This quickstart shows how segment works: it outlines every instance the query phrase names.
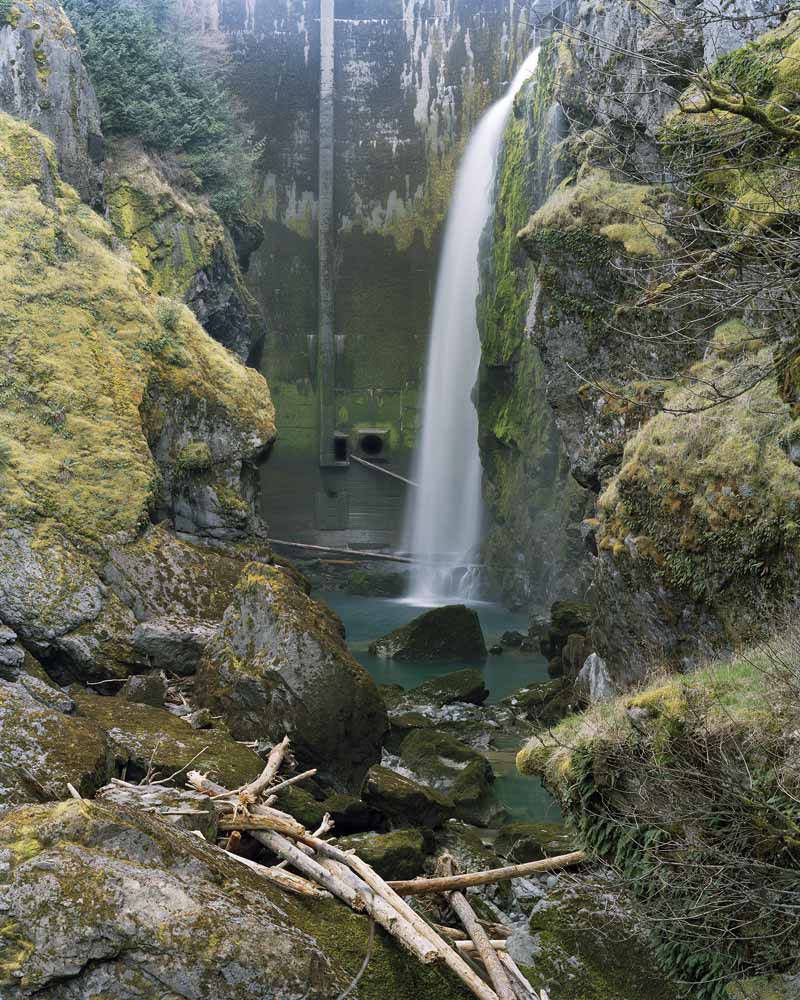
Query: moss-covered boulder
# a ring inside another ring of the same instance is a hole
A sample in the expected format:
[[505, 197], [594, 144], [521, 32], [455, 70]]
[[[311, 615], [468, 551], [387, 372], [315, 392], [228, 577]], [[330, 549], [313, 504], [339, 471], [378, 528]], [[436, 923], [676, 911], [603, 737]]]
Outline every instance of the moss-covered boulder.
[[503, 811], [493, 791], [494, 775], [490, 764], [485, 758], [452, 736], [435, 730], [415, 729], [404, 739], [399, 751], [401, 762], [419, 779], [453, 802], [452, 815], [478, 825], [485, 825]]
[[104, 730], [91, 720], [78, 718], [71, 714], [72, 702], [58, 689], [52, 688], [37, 678], [23, 673], [15, 683], [0, 680], [0, 805], [61, 799], [68, 795], [67, 782], [71, 783], [81, 794], [90, 796], [111, 778], [114, 768], [114, 754], [111, 742]]
[[481, 705], [489, 695], [482, 673], [477, 669], [471, 668], [451, 672], [433, 678], [406, 692], [403, 700], [409, 704], [420, 705], [431, 705], [439, 707], [460, 702]]
[[524, 965], [523, 970], [535, 990], [543, 989], [565, 1000], [651, 1000], [676, 1000], [682, 993], [676, 985], [671, 984], [657, 962], [654, 953], [621, 909], [610, 906], [612, 900], [595, 886], [583, 886], [573, 882], [550, 890], [545, 898], [534, 907], [530, 919], [530, 931], [536, 944], [530, 965]]
[[216, 729], [197, 731], [186, 722], [165, 709], [144, 704], [132, 703], [120, 697], [105, 697], [74, 687], [71, 691], [81, 717], [91, 720], [108, 733], [121, 763], [127, 766], [126, 777], [132, 781], [141, 780], [151, 768], [156, 778], [163, 779], [180, 772], [173, 780], [180, 785], [185, 782], [185, 768], [193, 761], [192, 766], [226, 787], [235, 788], [255, 778], [263, 768], [263, 763], [255, 752], [232, 739], [224, 730]]
[[732, 1000], [796, 1000], [800, 995], [800, 975], [793, 976], [760, 976], [738, 981], [727, 986], [726, 993]]
[[339, 847], [345, 850], [353, 850], [385, 879], [411, 879], [423, 874], [426, 857], [433, 851], [434, 839], [431, 831], [420, 829], [399, 829], [388, 833], [362, 833], [338, 838], [336, 842]]
[[[198, 1000], [261, 1000], [305, 996], [310, 1000], [335, 1000], [352, 983], [368, 951], [369, 922], [335, 901], [306, 901], [287, 895], [198, 838], [140, 810], [102, 802], [68, 801], [57, 805], [19, 808], [0, 818], [0, 856], [4, 875], [0, 891], [4, 919], [0, 933], [0, 991], [6, 1000], [21, 1000], [35, 993], [44, 1000], [97, 997], [132, 1000], [158, 996], [190, 996]], [[465, 1000], [469, 996], [448, 974], [410, 958], [378, 929], [370, 962], [358, 987], [359, 1000]]]
[[518, 691], [504, 699], [503, 704], [508, 705], [514, 712], [522, 713], [527, 720], [543, 725], [551, 725], [561, 720], [576, 702], [576, 697], [572, 684], [561, 677], [548, 682], [535, 683]]
[[405, 828], [414, 824], [434, 828], [439, 826], [453, 813], [453, 804], [447, 797], [409, 777], [381, 765], [370, 768], [362, 793], [363, 800], [378, 811], [393, 828]]
[[484, 660], [487, 652], [484, 638], [477, 613], [463, 605], [451, 605], [428, 611], [408, 623], [370, 644], [369, 650], [373, 655], [400, 660]]
[[514, 863], [522, 863], [567, 853], [577, 849], [575, 839], [564, 827], [558, 824], [518, 822], [504, 825], [499, 831], [493, 847], [497, 852]]
[[357, 790], [370, 766], [380, 759], [382, 739], [387, 728], [386, 712], [375, 685], [363, 667], [355, 661], [344, 643], [341, 622], [323, 605], [309, 598], [281, 568], [252, 563], [245, 569], [223, 619], [220, 632], [209, 645], [197, 675], [196, 696], [200, 703], [225, 718], [236, 739], [268, 739], [276, 741], [289, 734], [294, 754], [304, 763], [318, 768], [322, 777], [344, 790]]

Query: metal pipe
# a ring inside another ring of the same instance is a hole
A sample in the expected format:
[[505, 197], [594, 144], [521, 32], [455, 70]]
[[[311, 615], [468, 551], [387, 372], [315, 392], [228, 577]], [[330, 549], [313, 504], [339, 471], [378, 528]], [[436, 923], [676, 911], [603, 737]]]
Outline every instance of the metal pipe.
[[349, 458], [359, 464], [393, 478], [413, 487], [418, 487], [417, 483], [385, 468], [370, 462], [352, 453]]

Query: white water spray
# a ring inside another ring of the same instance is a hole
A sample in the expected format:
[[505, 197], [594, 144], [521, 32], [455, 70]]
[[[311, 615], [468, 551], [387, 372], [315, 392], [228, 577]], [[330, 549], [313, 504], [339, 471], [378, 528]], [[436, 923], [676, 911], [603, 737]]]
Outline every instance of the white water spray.
[[482, 472], [478, 444], [478, 417], [472, 397], [480, 360], [480, 345], [475, 304], [479, 285], [479, 249], [481, 236], [492, 213], [497, 161], [505, 126], [516, 94], [535, 71], [539, 49], [528, 55], [503, 97], [488, 109], [472, 134], [459, 167], [449, 209], [436, 286], [426, 377], [422, 428], [414, 463], [414, 479], [420, 486], [411, 492], [406, 515], [405, 546], [414, 556], [427, 562], [414, 567], [408, 600], [423, 606], [479, 597], [480, 572], [473, 565], [479, 561], [482, 514], [481, 487]]

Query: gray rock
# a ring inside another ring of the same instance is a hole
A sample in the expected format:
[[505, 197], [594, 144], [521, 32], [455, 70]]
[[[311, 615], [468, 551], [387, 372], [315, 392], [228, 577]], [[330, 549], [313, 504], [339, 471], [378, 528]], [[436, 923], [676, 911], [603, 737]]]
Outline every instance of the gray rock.
[[16, 13], [0, 27], [0, 110], [28, 121], [52, 140], [55, 146], [60, 172], [64, 179], [78, 190], [84, 200], [99, 206], [102, 200], [104, 144], [101, 133], [99, 108], [93, 88], [82, 61], [75, 34], [61, 6], [54, 0], [15, 0], [11, 8]]
[[410, 829], [400, 829], [387, 833], [363, 833], [337, 838], [336, 845], [344, 850], [353, 850], [381, 876], [386, 879], [411, 879], [423, 874], [426, 857], [432, 853], [434, 845], [433, 835], [430, 830]]
[[575, 689], [577, 694], [592, 703], [610, 700], [616, 695], [617, 690], [609, 674], [604, 660], [597, 653], [592, 653], [586, 660], [575, 681]]
[[211, 622], [174, 616], [167, 618], [149, 620], [136, 626], [133, 636], [133, 644], [137, 652], [150, 666], [162, 669], [183, 677], [195, 673], [209, 642], [216, 633], [218, 626]]
[[481, 705], [489, 695], [482, 673], [478, 669], [470, 668], [441, 675], [405, 692], [395, 704], [399, 710], [404, 706], [425, 705], [429, 704], [439, 707], [460, 702]]
[[15, 683], [0, 680], [0, 805], [68, 798], [67, 782], [71, 783], [84, 795], [89, 796], [109, 780], [113, 772], [114, 756], [110, 742], [105, 732], [90, 720], [76, 718], [66, 714], [62, 709], [73, 704], [60, 693], [32, 676]]
[[381, 813], [393, 827], [402, 828], [414, 825], [434, 828], [442, 825], [452, 813], [452, 803], [443, 795], [413, 779], [380, 764], [369, 770], [362, 794], [364, 801]]
[[208, 841], [215, 842], [218, 828], [217, 813], [213, 801], [207, 796], [189, 789], [150, 784], [146, 785], [136, 785], [117, 782], [101, 787], [95, 797], [98, 801], [112, 803], [124, 807], [138, 809], [157, 816], [168, 824], [187, 831], [199, 830]]
[[130, 702], [120, 697], [102, 697], [73, 685], [71, 692], [81, 716], [92, 720], [109, 734], [121, 764], [125, 764], [127, 780], [140, 780], [151, 770], [159, 780], [170, 778], [173, 783], [185, 784], [185, 772], [189, 765], [208, 774], [212, 779], [229, 788], [235, 788], [255, 778], [264, 766], [256, 753], [232, 739], [224, 730], [196, 731], [188, 723], [162, 708]]
[[16, 642], [16, 632], [0, 624], [0, 676], [13, 681], [23, 666], [26, 651]]
[[497, 800], [492, 787], [494, 776], [490, 763], [484, 757], [454, 737], [432, 729], [414, 729], [403, 740], [399, 752], [401, 764], [416, 777], [452, 802], [451, 815], [479, 826], [484, 826], [502, 814], [504, 810]]
[[399, 660], [483, 660], [488, 653], [477, 613], [463, 605], [450, 605], [425, 612], [405, 625], [384, 636], [370, 644], [369, 651], [374, 655]]
[[321, 776], [343, 790], [357, 791], [369, 767], [380, 759], [381, 743], [388, 726], [385, 709], [372, 678], [351, 656], [342, 638], [342, 623], [323, 605], [310, 599], [281, 568], [254, 563], [245, 568], [218, 635], [210, 642], [197, 675], [195, 697], [199, 704], [224, 717], [235, 738], [243, 740], [262, 739], [277, 741], [289, 734], [294, 755], [303, 763], [318, 768]]
[[120, 696], [129, 701], [156, 707], [163, 707], [166, 699], [167, 691], [166, 679], [163, 673], [159, 671], [130, 677], [122, 686], [119, 692]]
[[[368, 949], [369, 921], [333, 900], [304, 901], [287, 894], [199, 838], [148, 813], [107, 801], [73, 801], [53, 806], [30, 806], [12, 811], [0, 819], [0, 911], [3, 915], [5, 958], [0, 970], [0, 992], [5, 1000], [22, 1000], [34, 994], [41, 1000], [87, 1000], [102, 996], [123, 1000], [191, 998], [195, 1000], [336, 1000], [353, 981]], [[448, 978], [442, 986], [442, 973], [407, 957], [386, 935], [376, 934], [370, 966], [381, 969], [381, 996], [404, 1000], [440, 995], [466, 1000], [467, 994]]]

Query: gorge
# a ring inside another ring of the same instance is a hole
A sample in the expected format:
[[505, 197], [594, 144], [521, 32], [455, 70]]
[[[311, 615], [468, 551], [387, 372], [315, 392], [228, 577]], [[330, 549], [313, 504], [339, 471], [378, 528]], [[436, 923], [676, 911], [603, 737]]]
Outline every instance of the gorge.
[[[798, 337], [800, 5], [768, 0], [0, 0], [0, 998], [59, 1000], [467, 1000], [797, 1000], [800, 996], [800, 643], [796, 627], [800, 494]], [[400, 898], [393, 886], [455, 871], [477, 877], [460, 899], [441, 888]]]

